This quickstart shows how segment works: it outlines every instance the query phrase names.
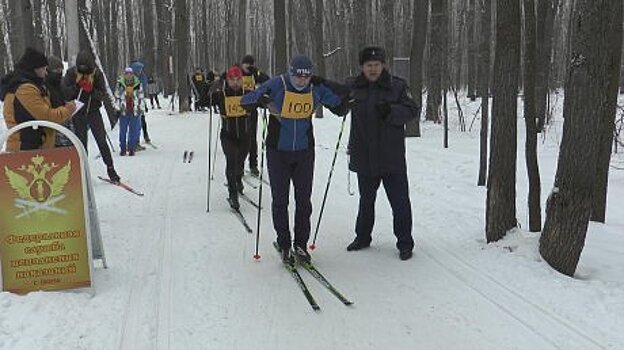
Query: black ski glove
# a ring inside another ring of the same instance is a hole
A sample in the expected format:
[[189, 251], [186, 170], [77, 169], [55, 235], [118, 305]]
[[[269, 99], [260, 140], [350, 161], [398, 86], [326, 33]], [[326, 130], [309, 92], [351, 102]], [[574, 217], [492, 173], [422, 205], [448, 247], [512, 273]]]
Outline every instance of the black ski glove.
[[259, 98], [258, 103], [259, 105], [264, 108], [267, 108], [268, 106], [272, 101], [271, 97], [267, 94], [264, 94]]

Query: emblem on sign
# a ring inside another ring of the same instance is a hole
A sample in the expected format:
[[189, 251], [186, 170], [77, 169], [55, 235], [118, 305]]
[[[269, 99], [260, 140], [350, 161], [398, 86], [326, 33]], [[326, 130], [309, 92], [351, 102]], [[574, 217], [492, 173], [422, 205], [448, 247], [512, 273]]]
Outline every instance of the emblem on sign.
[[5, 165], [4, 172], [6, 180], [19, 198], [15, 198], [14, 202], [14, 206], [23, 210], [15, 218], [21, 218], [33, 214], [45, 216], [51, 213], [63, 215], [68, 213], [66, 210], [55, 205], [66, 197], [63, 193], [64, 188], [68, 181], [71, 168], [71, 160], [61, 167], [55, 163], [45, 163], [44, 157], [37, 155], [31, 158], [31, 164], [23, 165], [16, 169], [11, 170]]

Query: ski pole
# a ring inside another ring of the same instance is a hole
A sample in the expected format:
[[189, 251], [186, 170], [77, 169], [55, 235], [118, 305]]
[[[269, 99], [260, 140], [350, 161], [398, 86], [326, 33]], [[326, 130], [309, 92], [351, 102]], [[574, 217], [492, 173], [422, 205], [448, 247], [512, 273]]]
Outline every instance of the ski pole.
[[347, 162], [347, 172], [348, 188], [347, 188], [349, 196], [353, 196], [355, 195], [355, 191], [352, 190], [351, 177], [351, 171], [349, 168], [349, 159]]
[[108, 133], [105, 132], [107, 140], [111, 148], [112, 153], [113, 152], [117, 152], [116, 151], [112, 142], [108, 134]]
[[212, 135], [212, 131], [213, 119], [212, 108], [210, 108], [209, 123], [207, 145], [208, 152], [207, 153], [207, 161], [208, 165], [207, 172], [207, 212], [211, 211], [210, 210], [210, 197], [211, 183], [212, 181], [210, 171], [211, 173], [211, 157]]
[[263, 114], [262, 144], [260, 165], [261, 167], [260, 169], [259, 180], [260, 178], [259, 187], [258, 203], [257, 222], [255, 252], [254, 259], [258, 261], [261, 257], [259, 254], [259, 241], [261, 221], [262, 193], [263, 195], [263, 182], [264, 164], [266, 143], [265, 138], [266, 138], [267, 120], [266, 109], [265, 107]]
[[321, 221], [329, 190], [332, 177], [334, 170], [339, 148], [342, 136], [344, 129], [346, 118], [346, 116], [343, 116], [339, 133], [332, 162], [328, 178], [320, 211], [318, 220], [316, 226], [315, 232], [312, 244], [310, 245], [310, 249], [313, 250], [316, 248], [316, 241], [320, 226]]
[[[215, 138], [213, 154], [213, 158], [211, 175], [210, 179], [211, 181], [214, 180], [214, 176], [216, 165], [217, 150], [218, 138]], [[218, 129], [222, 128], [221, 127], [222, 117], [219, 118]]]

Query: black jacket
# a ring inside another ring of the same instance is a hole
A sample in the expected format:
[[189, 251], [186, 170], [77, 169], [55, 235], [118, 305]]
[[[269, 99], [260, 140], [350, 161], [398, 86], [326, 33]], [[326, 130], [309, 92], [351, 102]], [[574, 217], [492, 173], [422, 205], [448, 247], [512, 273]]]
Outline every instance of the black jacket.
[[48, 90], [52, 107], [55, 108], [65, 105], [66, 100], [62, 86], [62, 74], [50, 72], [45, 80], [45, 84]]
[[[377, 82], [371, 83], [362, 74], [348, 79], [347, 84], [351, 89], [351, 94], [356, 103], [352, 106], [352, 122], [348, 147], [350, 154], [349, 169], [357, 173], [368, 176], [378, 176], [407, 172], [405, 156], [405, 124], [411, 120], [419, 117], [420, 108], [410, 97], [407, 84], [400, 78], [390, 75], [385, 69]], [[378, 105], [384, 102], [390, 103], [390, 112], [384, 120], [378, 109]]]
[[92, 56], [81, 52], [76, 59], [76, 66], [69, 68], [63, 80], [63, 91], [66, 99], [73, 100], [78, 97], [80, 90], [78, 83], [78, 74], [77, 67], [83, 65], [88, 67], [90, 73], [86, 75], [92, 75], [93, 83], [93, 89], [90, 93], [82, 92], [80, 99], [86, 105], [77, 113], [81, 115], [86, 113], [88, 117], [92, 115], [99, 117], [99, 110], [103, 103], [112, 126], [116, 124], [117, 113], [110, 96], [107, 91], [106, 82], [104, 75], [101, 70], [97, 68]]
[[213, 84], [210, 90], [210, 99], [213, 106], [217, 106], [222, 117], [222, 127], [221, 132], [233, 138], [246, 138], [250, 137], [250, 132], [252, 128], [248, 115], [236, 118], [229, 118], [225, 117], [225, 96], [243, 96], [243, 90], [235, 91], [225, 86], [226, 82], [222, 80], [220, 83]]

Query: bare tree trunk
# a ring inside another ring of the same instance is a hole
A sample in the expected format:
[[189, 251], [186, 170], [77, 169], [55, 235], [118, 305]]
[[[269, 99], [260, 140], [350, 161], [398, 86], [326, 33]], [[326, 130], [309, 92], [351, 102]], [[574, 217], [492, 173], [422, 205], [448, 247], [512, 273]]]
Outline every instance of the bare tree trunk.
[[[9, 39], [9, 21], [2, 21], [0, 24], [0, 33], [1, 37], [0, 44], [0, 53], [2, 53], [2, 63], [1, 61], [3, 74], [13, 69], [13, 55], [12, 50], [11, 43]], [[8, 11], [8, 7], [6, 5], [3, 0], [0, 0], [0, 18], [5, 18]], [[6, 56], [3, 55], [6, 53]]]
[[109, 66], [110, 64], [110, 72], [114, 72], [117, 73], [121, 68], [119, 44], [118, 38], [120, 37], [119, 30], [117, 25], [117, 21], [119, 17], [118, 14], [119, 0], [112, 0], [110, 10], [111, 22], [109, 25], [109, 37], [113, 40], [110, 40], [108, 47], [110, 59]]
[[158, 64], [158, 77], [162, 80], [166, 96], [176, 89], [174, 89], [169, 65], [171, 53], [170, 28], [172, 26], [171, 19], [171, 14], [169, 11], [168, 3], [163, 3], [160, 1], [156, 1], [156, 21], [154, 21], [157, 33], [157, 49], [156, 53]]
[[189, 17], [189, 13], [187, 10], [186, 0], [179, 0], [175, 2], [175, 27], [176, 49], [176, 58], [177, 88], [179, 100], [179, 112], [182, 113], [190, 111], [190, 105], [189, 101], [190, 89], [188, 78], [189, 69], [188, 68], [189, 42], [189, 27], [188, 23]]
[[480, 4], [481, 20], [481, 36], [479, 46], [479, 58], [480, 62], [479, 67], [479, 89], [481, 93], [482, 100], [481, 107], [480, 151], [480, 161], [478, 181], [478, 186], [486, 186], [488, 143], [489, 115], [489, 99], [490, 95], [489, 86], [490, 72], [491, 36], [491, 22], [492, 24], [491, 13], [492, 5], [491, 0], [479, 0]]
[[507, 231], [517, 226], [516, 211], [516, 165], [517, 143], [517, 88], [520, 65], [520, 29], [521, 25], [520, 4], [517, 0], [497, 0], [497, 26], [494, 71], [494, 89], [492, 117], [492, 134], [490, 146], [491, 151], [487, 187], [486, 222], [486, 234], [487, 242], [497, 241], [506, 235]]
[[[80, 28], [79, 22], [78, 5], [78, 0], [65, 0], [65, 16], [66, 36], [69, 38], [79, 38]], [[77, 55], [80, 50], [80, 40], [67, 40], [67, 59], [70, 65], [70, 66], [75, 64], [75, 60]]]
[[426, 120], [430, 120], [441, 123], [442, 119], [441, 110], [443, 73], [446, 74], [445, 56], [446, 54], [445, 50], [447, 37], [447, 28], [446, 26], [448, 5], [446, 0], [433, 1], [431, 5], [431, 34], [429, 46], [430, 54], [429, 58], [427, 99]]
[[33, 19], [33, 12], [30, 0], [13, 0], [9, 2], [12, 15], [9, 19], [12, 19], [14, 24], [12, 33], [14, 38], [14, 45], [17, 55], [16, 59], [19, 59], [27, 46], [33, 47], [42, 51], [43, 51], [43, 44], [40, 37], [37, 38]]
[[358, 52], [363, 49], [367, 44], [367, 40], [366, 35], [368, 31], [367, 25], [368, 21], [366, 14], [366, 9], [367, 1], [356, 1], [358, 0], [352, 2], [353, 20], [353, 34], [352, 32], [353, 43], [352, 48], [356, 58]]
[[396, 56], [394, 43], [395, 39], [395, 29], [397, 25], [394, 14], [394, 8], [395, 0], [381, 0], [381, 15], [383, 19], [384, 26], [382, 27], [384, 34], [383, 40], [385, 45], [385, 49], [387, 54], [387, 65], [391, 70], [393, 67], [393, 58]]
[[246, 51], [247, 44], [246, 43], [248, 39], [247, 36], [247, 0], [239, 0], [238, 17], [238, 37], [237, 50], [238, 54], [242, 57], [242, 56]]
[[285, 0], [274, 0], [274, 31], [275, 39], [274, 43], [275, 53], [275, 65], [273, 69], [274, 74], [278, 74], [286, 71], [287, 65], [287, 52], [286, 29], [286, 15]]
[[49, 29], [51, 36], [51, 54], [61, 58], [63, 57], [61, 42], [61, 33], [60, 33], [58, 17], [59, 11], [58, 0], [48, 0], [48, 10], [50, 17], [50, 29]]
[[535, 4], [534, 0], [524, 0], [524, 29], [525, 33], [524, 37], [525, 43], [524, 48], [524, 116], [526, 127], [525, 155], [529, 184], [528, 204], [529, 212], [529, 230], [532, 232], [541, 232], [541, 188], [539, 168], [537, 153], [537, 134], [535, 97], [536, 73], [537, 66], [536, 57], [536, 27]]
[[78, 24], [78, 35], [79, 41], [78, 39], [80, 50], [86, 49], [90, 50], [89, 39], [89, 34], [85, 26], [81, 24], [83, 17], [87, 21], [91, 20], [88, 17], [89, 14], [86, 3], [86, 0], [78, 0], [78, 18], [77, 16]]
[[[426, 38], [428, 22], [428, 10], [429, 12], [428, 0], [415, 0], [412, 16], [413, 25], [412, 30], [412, 39], [410, 57], [410, 84], [413, 97], [418, 106], [422, 111], [423, 69], [423, 56], [426, 43]], [[406, 136], [415, 137], [420, 137], [420, 115], [419, 118], [415, 118], [412, 122], [408, 123], [406, 129]]]
[[597, 173], [597, 157], [601, 144], [600, 138], [606, 118], [607, 106], [614, 106], [616, 97], [613, 73], [617, 72], [621, 51], [623, 8], [621, 0], [576, 0], [571, 28], [573, 56], [568, 71], [569, 77], [565, 87], [566, 95], [564, 103], [564, 126], [554, 187], [547, 203], [547, 215], [540, 241], [540, 254], [554, 269], [566, 275], [573, 276], [583, 249], [590, 217]]
[[[133, 11], [132, 0], [125, 0], [125, 23], [127, 30], [127, 35], [126, 39], [128, 44], [128, 55], [130, 60], [136, 58], [136, 48], [134, 40], [134, 31], [135, 19], [133, 15]], [[181, 2], [185, 2], [187, 0], [180, 0]]]
[[143, 4], [143, 10], [144, 36], [145, 38], [144, 43], [143, 58], [146, 65], [146, 70], [151, 75], [156, 71], [156, 62], [157, 58], [156, 53], [156, 49], [154, 29], [154, 1], [152, 0], [142, 0]]
[[[314, 42], [314, 47], [313, 54], [317, 72], [321, 76], [326, 76], [325, 61], [323, 54], [323, 45], [325, 41], [324, 28], [324, 0], [315, 0], [314, 19], [314, 36], [313, 34]], [[322, 109], [320, 109], [322, 113]]]
[[42, 18], [42, 0], [36, 1], [30, 1], [30, 12], [31, 18], [33, 31], [33, 37], [34, 41], [31, 45], [38, 48], [44, 52], [46, 52], [46, 45], [44, 45], [44, 38]]
[[540, 133], [543, 130], [546, 123], [547, 107], [547, 102], [549, 94], [549, 86], [550, 68], [552, 53], [552, 39], [555, 11], [554, 0], [539, 0], [537, 8], [537, 68], [536, 91], [536, 100], [538, 123], [537, 128]]
[[592, 207], [591, 221], [604, 223], [606, 218], [608, 179], [614, 134], [614, 126], [616, 114], [618, 89], [622, 57], [622, 2], [620, 1], [611, 9], [614, 11], [609, 18], [611, 22], [610, 28], [612, 29], [604, 33], [609, 50], [606, 54], [607, 74], [608, 80], [607, 85], [602, 87], [606, 96], [606, 101], [600, 104], [598, 111], [598, 116], [601, 121], [597, 130], [598, 134], [597, 140], [598, 144], [596, 163], [596, 178], [594, 182], [593, 200]]
[[467, 33], [468, 43], [468, 96], [471, 101], [475, 101], [477, 96], [476, 90], [477, 86], [477, 53], [478, 49], [476, 41], [476, 11], [475, 0], [470, 0], [469, 4], [468, 17], [467, 23], [468, 23]]

